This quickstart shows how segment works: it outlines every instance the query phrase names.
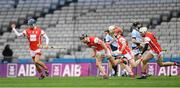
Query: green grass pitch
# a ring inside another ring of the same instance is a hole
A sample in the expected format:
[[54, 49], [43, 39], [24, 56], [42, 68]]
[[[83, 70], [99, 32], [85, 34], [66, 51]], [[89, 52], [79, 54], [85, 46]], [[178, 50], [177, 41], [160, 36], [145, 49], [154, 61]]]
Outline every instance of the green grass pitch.
[[51, 88], [56, 88], [60, 87], [67, 88], [71, 88], [75, 87], [77, 88], [81, 87], [82, 88], [115, 88], [119, 87], [123, 88], [126, 87], [133, 88], [131, 87], [138, 88], [147, 88], [151, 87], [165, 88], [171, 88], [173, 87], [180, 88], [180, 77], [178, 76], [170, 76], [172, 77], [166, 76], [162, 76], [158, 77], [149, 77], [148, 79], [142, 80], [135, 79], [131, 79], [128, 77], [110, 77], [110, 78], [105, 80], [100, 77], [53, 77], [49, 77], [42, 80], [38, 80], [38, 78], [34, 77], [28, 77], [10, 78], [0, 78], [0, 88]]

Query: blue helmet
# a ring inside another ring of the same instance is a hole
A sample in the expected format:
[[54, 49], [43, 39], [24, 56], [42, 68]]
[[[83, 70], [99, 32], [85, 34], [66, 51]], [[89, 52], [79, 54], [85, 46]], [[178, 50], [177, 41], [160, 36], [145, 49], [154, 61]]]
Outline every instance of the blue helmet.
[[28, 25], [30, 26], [34, 26], [36, 22], [35, 19], [32, 18], [28, 20]]

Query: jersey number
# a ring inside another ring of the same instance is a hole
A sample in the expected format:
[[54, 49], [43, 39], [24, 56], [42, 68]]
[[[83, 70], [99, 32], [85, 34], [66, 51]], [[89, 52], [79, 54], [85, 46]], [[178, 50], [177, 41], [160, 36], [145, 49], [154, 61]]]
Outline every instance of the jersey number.
[[36, 35], [32, 35], [34, 34], [30, 35], [30, 41], [36, 41]]

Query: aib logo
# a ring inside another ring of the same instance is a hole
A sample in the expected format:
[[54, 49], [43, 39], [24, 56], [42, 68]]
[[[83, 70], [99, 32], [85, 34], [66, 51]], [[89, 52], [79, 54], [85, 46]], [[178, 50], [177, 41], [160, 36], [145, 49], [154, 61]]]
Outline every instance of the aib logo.
[[60, 76], [61, 74], [62, 64], [52, 64], [52, 75], [50, 76]]
[[157, 64], [155, 63], [150, 63], [149, 62], [147, 71], [148, 75], [156, 75], [157, 73]]
[[17, 64], [7, 64], [7, 77], [16, 77], [17, 75]]

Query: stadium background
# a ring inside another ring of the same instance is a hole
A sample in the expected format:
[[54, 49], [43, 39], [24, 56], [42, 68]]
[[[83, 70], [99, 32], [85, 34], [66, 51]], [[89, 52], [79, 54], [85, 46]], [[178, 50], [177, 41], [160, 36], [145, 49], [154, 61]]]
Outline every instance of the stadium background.
[[[55, 46], [60, 49], [51, 49], [43, 50], [42, 61], [49, 63], [60, 63], [69, 62], [73, 63], [86, 62], [93, 62], [93, 59], [91, 57], [91, 49], [87, 47], [79, 41], [79, 35], [82, 33], [86, 33], [89, 35], [95, 36], [103, 38], [103, 34], [104, 30], [108, 28], [108, 26], [115, 24], [121, 26], [125, 30], [125, 34], [126, 40], [127, 38], [130, 44], [130, 30], [132, 23], [137, 21], [141, 22], [148, 27], [150, 31], [154, 32], [159, 42], [163, 48], [168, 50], [164, 53], [165, 61], [171, 60], [172, 61], [180, 61], [180, 52], [179, 54], [180, 46], [180, 17], [180, 0], [1, 0], [0, 3], [0, 50], [1, 54], [3, 49], [6, 44], [10, 44], [10, 46], [14, 52], [13, 59], [12, 63], [32, 63], [32, 61], [28, 49], [28, 44], [25, 38], [17, 38], [15, 34], [11, 31], [10, 24], [15, 22], [17, 24], [17, 28], [19, 32], [23, 31], [27, 26], [27, 18], [32, 17], [37, 20], [36, 24], [43, 28], [47, 33], [50, 39], [50, 46]], [[0, 53], [0, 55], [0, 64], [3, 57]]]
[[[180, 79], [179, 76], [172, 76], [175, 75], [180, 75], [180, 69], [175, 66], [167, 67], [163, 67], [159, 68], [156, 64], [152, 63], [156, 60], [152, 59], [150, 62], [148, 71], [152, 72], [151, 75], [164, 75], [166, 76], [154, 77], [150, 77], [146, 80], [132, 80], [127, 77], [112, 77], [108, 80], [103, 80], [95, 75], [99, 75], [98, 70], [92, 65], [95, 61], [91, 57], [91, 49], [87, 47], [79, 41], [78, 37], [82, 33], [87, 33], [88, 35], [97, 36], [103, 39], [103, 34], [104, 30], [108, 28], [108, 26], [115, 24], [121, 26], [125, 31], [125, 37], [130, 43], [130, 30], [132, 23], [138, 21], [142, 23], [150, 29], [147, 30], [154, 32], [159, 42], [163, 48], [167, 50], [164, 55], [164, 61], [180, 61], [180, 41], [180, 0], [0, 0], [0, 87], [6, 88], [25, 87], [29, 87], [37, 88], [41, 87], [45, 88], [54, 87], [94, 87], [92, 88], [100, 87], [104, 88], [109, 87], [137, 87], [147, 88], [148, 86], [159, 87], [164, 87], [168, 88], [176, 87], [178, 88]], [[57, 71], [57, 73], [50, 72], [51, 76], [57, 76], [55, 77], [49, 77], [45, 79], [40, 81], [35, 77], [23, 77], [26, 76], [35, 76], [35, 69], [30, 56], [28, 49], [28, 43], [25, 38], [17, 38], [15, 34], [11, 31], [10, 24], [15, 22], [17, 24], [17, 28], [19, 32], [23, 31], [27, 26], [27, 17], [34, 17], [37, 21], [36, 23], [45, 30], [48, 35], [50, 39], [50, 46], [55, 46], [60, 49], [51, 49], [43, 50], [43, 54], [42, 59], [48, 66], [52, 71], [54, 65], [54, 71]], [[12, 63], [2, 63], [1, 60], [3, 59], [2, 52], [6, 44], [9, 44], [14, 53]], [[87, 76], [91, 75], [96, 77], [79, 77], [79, 73], [79, 72], [84, 73], [80, 75], [81, 76]], [[60, 77], [58, 76], [66, 76], [78, 76], [74, 78], [72, 77]], [[107, 63], [102, 64], [107, 69]], [[2, 78], [4, 77], [18, 77], [16, 78]], [[93, 67], [91, 70], [88, 68]], [[63, 69], [62, 71], [61, 66]], [[171, 76], [173, 77], [166, 77]]]

